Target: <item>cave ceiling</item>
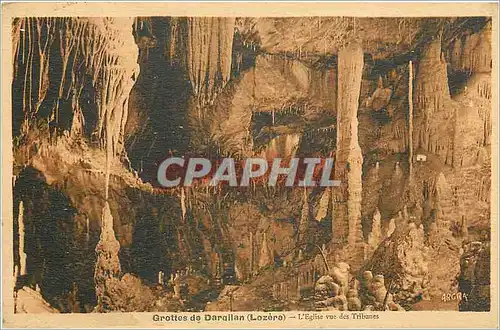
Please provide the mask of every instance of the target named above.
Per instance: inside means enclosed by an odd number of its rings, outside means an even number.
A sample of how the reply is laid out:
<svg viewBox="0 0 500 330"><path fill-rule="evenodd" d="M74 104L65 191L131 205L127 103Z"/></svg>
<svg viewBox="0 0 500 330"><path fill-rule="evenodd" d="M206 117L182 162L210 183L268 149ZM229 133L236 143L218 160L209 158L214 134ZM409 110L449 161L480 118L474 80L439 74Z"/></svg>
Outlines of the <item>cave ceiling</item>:
<svg viewBox="0 0 500 330"><path fill-rule="evenodd" d="M237 20L237 30L245 38L247 43L257 43L262 51L269 53L288 53L292 56L307 59L311 57L334 55L345 45L354 41L361 43L365 53L371 54L374 59L385 59L402 55L415 50L430 38L442 35L444 41L447 42L463 34L465 30L484 25L485 19L481 18L378 18L368 17L364 18L354 17L289 17L283 18L266 17L262 18L241 18Z"/></svg>

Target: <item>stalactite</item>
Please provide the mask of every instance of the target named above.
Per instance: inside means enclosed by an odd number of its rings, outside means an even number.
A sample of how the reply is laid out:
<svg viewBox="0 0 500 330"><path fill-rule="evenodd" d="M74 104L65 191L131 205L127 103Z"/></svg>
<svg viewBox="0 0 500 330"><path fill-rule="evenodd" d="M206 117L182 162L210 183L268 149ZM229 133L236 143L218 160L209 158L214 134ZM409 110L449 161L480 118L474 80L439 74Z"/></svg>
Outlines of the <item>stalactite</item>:
<svg viewBox="0 0 500 330"><path fill-rule="evenodd" d="M20 34L22 27L22 26L25 21L21 18L14 18L12 22L12 53L13 59L17 58L17 57L20 52L20 44L21 46L20 38ZM18 61L12 61L13 65L13 75L15 76L17 75L18 65Z"/></svg>
<svg viewBox="0 0 500 330"><path fill-rule="evenodd" d="M109 184L111 172L111 164L113 156L113 152L112 135L111 129L109 129L110 118L110 114L109 111L106 115L106 126L109 128L105 131L106 141L105 147L106 149L106 160L105 183L105 199L106 203L108 201L109 193ZM112 223L111 224L111 229L112 227ZM112 221L112 217L111 220Z"/></svg>
<svg viewBox="0 0 500 330"><path fill-rule="evenodd" d="M45 24L46 26L42 28L42 22L39 20L37 20L36 25L38 50L39 58L39 70L40 74L39 78L37 99L38 101L35 106L35 113L38 111L47 93L49 86L49 69L50 65L49 60L50 58L48 53L52 44L54 40L53 38L54 34L55 22L53 19L47 19ZM42 41L42 30L46 30L45 33L45 41Z"/></svg>
<svg viewBox="0 0 500 330"><path fill-rule="evenodd" d="M451 51L450 60L452 68L461 68L462 45L462 41L461 38L454 39L453 46L451 47Z"/></svg>
<svg viewBox="0 0 500 330"><path fill-rule="evenodd" d="M231 18L203 17L189 17L187 20L188 29L187 40L187 67L193 91L199 101L201 106L212 103L216 96L229 80L231 70L232 46L234 33L235 19Z"/></svg>
<svg viewBox="0 0 500 330"><path fill-rule="evenodd" d="M82 125L77 122L85 122L81 110L82 89L86 86L93 86L97 92L92 102L97 108L97 127L88 127L87 131L95 133L104 146L107 139L105 130L110 132L113 153L119 153L123 148L123 133L128 111L127 99L134 82L132 77L137 76L137 48L132 37L132 19L124 18L64 18L22 18L16 24L14 40L19 40L16 49L18 68L15 72L14 84L21 87L19 95L22 99L22 109L13 109L25 113L23 122L13 124L21 126L22 132L26 133L31 121L37 117L41 106L47 99L48 86L57 86L58 92L53 107L48 114L43 114L54 126L67 130L75 129L80 130ZM73 127L68 127L63 121L61 111L65 111L64 117L76 116ZM50 69L52 61L61 61L60 69ZM70 101L71 108L63 109L60 104L64 101ZM59 59L53 57L59 55ZM73 114L67 112L73 110Z"/></svg>
<svg viewBox="0 0 500 330"><path fill-rule="evenodd" d="M409 110L408 119L409 117L408 126L408 154L409 170L409 174L410 182L413 178L413 66L412 61L409 61L408 68L409 68L408 93L408 100Z"/></svg>
<svg viewBox="0 0 500 330"><path fill-rule="evenodd" d="M363 67L363 52L360 46L356 44L352 44L338 52L338 60L337 129L337 142L335 173L335 178L342 181L342 186L339 190L338 202L335 206L334 225L334 243L348 243L352 245L362 240L361 229L361 203L362 183L361 179L363 158L358 140L358 124L357 115Z"/></svg>
<svg viewBox="0 0 500 330"><path fill-rule="evenodd" d="M485 72L491 72L492 57L491 48L491 31L492 25L491 21L479 32L467 35L466 34L464 42L460 39L456 39L452 48L451 59L451 64L453 69L472 73Z"/></svg>
<svg viewBox="0 0 500 330"><path fill-rule="evenodd" d="M260 153L260 157L267 159L273 159L277 157L282 158L291 158L295 157L296 152L300 145L302 135L297 133L292 134L288 134L280 135L272 139L269 143Z"/></svg>
<svg viewBox="0 0 500 330"><path fill-rule="evenodd" d="M416 79L415 93L413 101L418 111L425 112L426 119L430 121L432 113L444 111L445 101L450 100L446 64L442 57L441 50L441 39L438 38L430 43L429 43L423 54L420 62Z"/></svg>
<svg viewBox="0 0 500 330"><path fill-rule="evenodd" d="M450 161L450 157L446 156L454 151L453 139L455 128L453 120L456 108L452 103L448 84L447 65L441 52L441 39L437 38L428 44L422 55L419 65L415 81L415 91L413 99L413 104L415 108L415 136L414 147L422 149L429 152L438 154L443 162Z"/></svg>

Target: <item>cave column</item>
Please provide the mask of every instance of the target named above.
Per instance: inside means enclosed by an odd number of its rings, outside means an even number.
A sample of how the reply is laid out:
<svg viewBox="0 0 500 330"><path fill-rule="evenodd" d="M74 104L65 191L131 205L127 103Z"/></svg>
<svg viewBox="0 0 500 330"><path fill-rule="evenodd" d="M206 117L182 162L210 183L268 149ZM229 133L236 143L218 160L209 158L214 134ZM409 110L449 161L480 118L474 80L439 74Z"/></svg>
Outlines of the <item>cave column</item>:
<svg viewBox="0 0 500 330"><path fill-rule="evenodd" d="M352 44L338 52L338 82L337 105L337 130L335 176L335 180L341 180L342 184L336 194L332 227L334 244L348 244L352 246L362 241L361 222L362 165L363 161L361 149L358 140L358 124L357 115L363 68L363 52L360 44Z"/></svg>

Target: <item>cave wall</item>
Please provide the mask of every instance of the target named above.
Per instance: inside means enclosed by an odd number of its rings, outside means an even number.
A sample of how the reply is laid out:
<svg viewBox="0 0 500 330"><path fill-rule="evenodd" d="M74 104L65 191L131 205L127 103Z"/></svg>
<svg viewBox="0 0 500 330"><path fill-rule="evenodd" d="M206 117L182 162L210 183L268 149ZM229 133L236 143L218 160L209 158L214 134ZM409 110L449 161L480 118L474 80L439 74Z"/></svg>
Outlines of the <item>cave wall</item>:
<svg viewBox="0 0 500 330"><path fill-rule="evenodd" d="M298 129L303 131L308 121L318 121L325 118L334 116L336 107L336 74L334 68L328 68L323 70L312 68L297 60L275 55L257 55L254 66L240 73L220 94L212 106L207 106L205 110L206 114L203 121L191 121L190 127L194 130L191 136L191 144L208 152L214 152L249 156L254 154L255 144L252 125L259 116L266 115L270 118L297 114L301 119ZM275 119L275 125L270 122L266 123L268 129L272 131L274 126L283 126L279 119Z"/></svg>

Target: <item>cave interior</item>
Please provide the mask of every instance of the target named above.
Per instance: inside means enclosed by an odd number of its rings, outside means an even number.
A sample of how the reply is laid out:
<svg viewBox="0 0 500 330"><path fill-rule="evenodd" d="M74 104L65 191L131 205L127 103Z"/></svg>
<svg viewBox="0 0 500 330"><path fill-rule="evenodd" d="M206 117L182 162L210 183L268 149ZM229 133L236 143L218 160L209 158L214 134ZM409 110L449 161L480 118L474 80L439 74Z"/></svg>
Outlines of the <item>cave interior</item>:
<svg viewBox="0 0 500 330"><path fill-rule="evenodd" d="M358 18L354 17L140 17L134 18L26 17L13 19L13 60L12 101L14 270L17 312L48 310L52 312L165 311L406 310L489 310L489 249L491 174L491 17ZM195 186L162 189L156 179L158 164L167 157L187 155L211 158L335 157L334 176L344 182L341 188ZM452 291L475 299L442 300Z"/></svg>

